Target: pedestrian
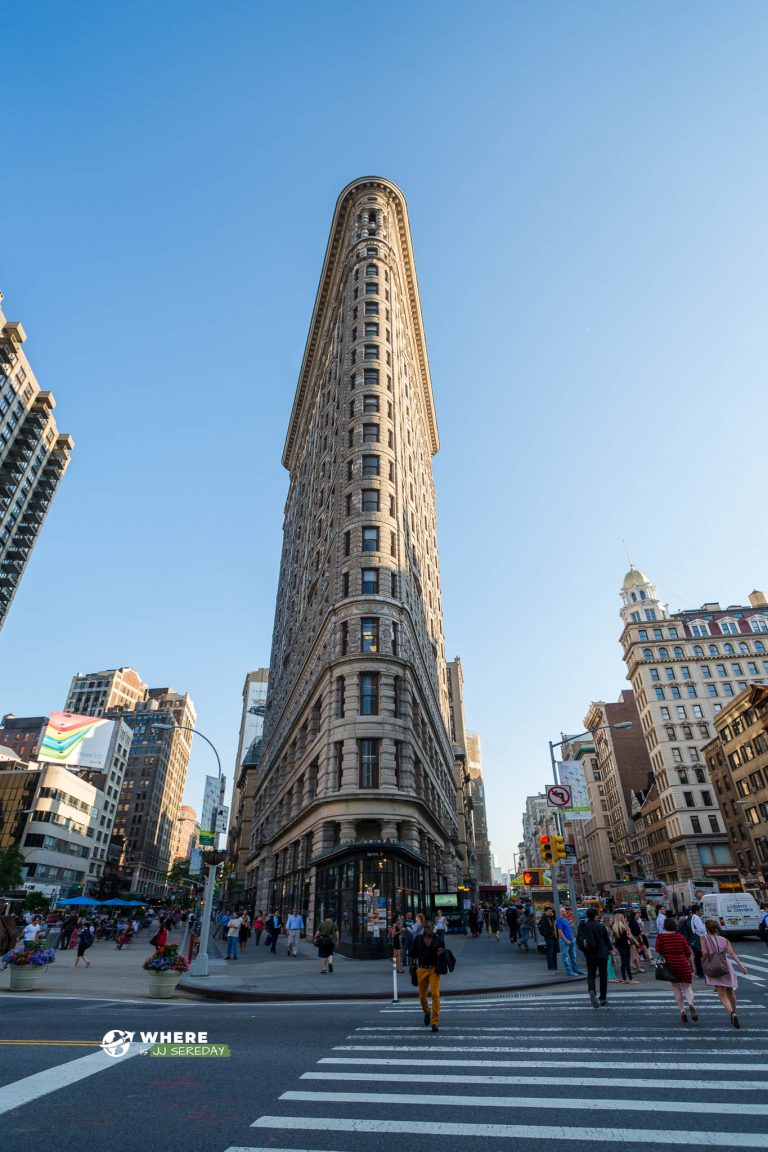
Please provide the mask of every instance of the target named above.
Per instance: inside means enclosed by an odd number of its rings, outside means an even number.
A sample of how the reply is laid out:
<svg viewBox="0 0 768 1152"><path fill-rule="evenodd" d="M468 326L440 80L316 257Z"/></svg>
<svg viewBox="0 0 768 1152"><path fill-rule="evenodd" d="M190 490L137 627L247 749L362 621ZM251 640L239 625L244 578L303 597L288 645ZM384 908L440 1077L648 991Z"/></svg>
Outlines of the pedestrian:
<svg viewBox="0 0 768 1152"><path fill-rule="evenodd" d="M59 946L61 950L66 950L70 947L71 937L76 927L77 919L74 915L69 915L64 920L62 926L60 944Z"/></svg>
<svg viewBox="0 0 768 1152"><path fill-rule="evenodd" d="M555 926L564 968L567 974L573 976L584 975L578 967L573 930L570 921L563 910L555 922Z"/></svg>
<svg viewBox="0 0 768 1152"><path fill-rule="evenodd" d="M298 957L298 947L301 934L304 930L304 920L298 909L294 907L291 913L287 918L286 923L286 927L288 934L288 944L287 957L291 956Z"/></svg>
<svg viewBox="0 0 768 1152"><path fill-rule="evenodd" d="M545 945L547 968L553 971L557 971L558 938L552 906L546 906L543 910L538 926Z"/></svg>
<svg viewBox="0 0 768 1152"><path fill-rule="evenodd" d="M516 940L519 951L529 952L529 939L532 933L535 932L535 923L531 910L526 908L522 912L518 912L518 921L515 928Z"/></svg>
<svg viewBox="0 0 768 1152"><path fill-rule="evenodd" d="M228 911L222 911L217 917L216 927L213 934L214 938L224 938L227 933L227 927L232 915L232 913Z"/></svg>
<svg viewBox="0 0 768 1152"><path fill-rule="evenodd" d="M483 909L484 908L480 907L477 914L477 936L480 937L484 934L486 921Z"/></svg>
<svg viewBox="0 0 768 1152"><path fill-rule="evenodd" d="M244 954L246 950L251 930L250 919L247 912L241 913L241 923L239 931L239 942L240 952Z"/></svg>
<svg viewBox="0 0 768 1152"><path fill-rule="evenodd" d="M150 939L150 943L153 936L154 936L160 931L161 923L159 916L155 913L153 913L149 926Z"/></svg>
<svg viewBox="0 0 768 1152"><path fill-rule="evenodd" d="M475 905L472 904L468 913L468 919L471 937L475 939L478 935L478 911Z"/></svg>
<svg viewBox="0 0 768 1152"><path fill-rule="evenodd" d="M444 915L441 913L435 918L434 925L434 932L440 941L441 945L445 946L445 935L447 931L447 922Z"/></svg>
<svg viewBox="0 0 768 1152"><path fill-rule="evenodd" d="M161 924L153 937L150 937L149 943L158 951L167 946L170 926L170 922L166 921Z"/></svg>
<svg viewBox="0 0 768 1152"><path fill-rule="evenodd" d="M765 944L766 948L768 948L768 905L764 903L761 907L761 916L758 928L758 934Z"/></svg>
<svg viewBox="0 0 768 1152"><path fill-rule="evenodd" d="M262 934L264 930L265 923L263 911L259 910L256 914L253 924L253 929L255 941L255 946L259 946Z"/></svg>
<svg viewBox="0 0 768 1152"><path fill-rule="evenodd" d="M655 950L658 956L662 958L666 967L674 978L671 982L672 991L680 1011L681 1022L686 1025L688 1021L686 1006L691 1017L695 1021L699 1018L694 1003L694 994L692 986L693 970L691 964L691 949L685 938L678 930L678 923L674 917L667 916L664 925L655 942Z"/></svg>
<svg viewBox="0 0 768 1152"><path fill-rule="evenodd" d="M227 947L226 960L238 960L239 941L242 922L242 917L239 915L232 915L229 920L226 931L227 932L226 939Z"/></svg>
<svg viewBox="0 0 768 1152"><path fill-rule="evenodd" d="M90 967L91 963L85 955L86 951L90 947L93 942L93 930L85 923L78 932L77 954L74 966L78 966L80 959L84 961L86 967Z"/></svg>
<svg viewBox="0 0 768 1152"><path fill-rule="evenodd" d="M509 931L509 937L510 943L517 943L519 928L520 914L517 905L509 905L506 914L506 920Z"/></svg>
<svg viewBox="0 0 768 1152"><path fill-rule="evenodd" d="M629 927L638 955L651 964L652 960L650 952L647 938L639 911L634 911L630 914L628 922Z"/></svg>
<svg viewBox="0 0 768 1152"><path fill-rule="evenodd" d="M587 984L590 1001L593 1007L606 1006L607 1000L608 966L611 950L611 941L607 930L598 916L597 909L591 905L586 912L586 920L580 923L577 935L577 945L584 954L587 968ZM599 973L599 1000L596 991L596 977Z"/></svg>
<svg viewBox="0 0 768 1152"><path fill-rule="evenodd" d="M703 922L697 913L698 905L693 905L688 912L678 922L678 929L690 946L696 974L698 978L704 979L704 972L702 966L702 953L701 940L706 934L706 929Z"/></svg>
<svg viewBox="0 0 768 1152"><path fill-rule="evenodd" d="M735 969L736 964L745 975L748 970L735 952L729 940L721 935L718 920L708 919L705 924L706 934L701 942L704 977L707 986L714 987L721 1003L730 1016L733 1027L739 1029L741 1025L736 1010L736 991L738 987L738 980Z"/></svg>
<svg viewBox="0 0 768 1152"><path fill-rule="evenodd" d="M627 921L622 913L616 913L612 923L612 929L614 936L614 943L620 957L621 977L624 983L638 983L632 978L631 965L631 937Z"/></svg>
<svg viewBox="0 0 768 1152"><path fill-rule="evenodd" d="M336 922L330 917L325 917L319 926L314 938L314 943L318 949L318 956L322 963L321 974L326 974L326 970L333 974L333 965L335 949L339 941L339 932Z"/></svg>
<svg viewBox="0 0 768 1152"><path fill-rule="evenodd" d="M274 910L267 923L269 934L268 942L272 953L276 955L276 947L277 941L281 933L283 926L282 918L278 912Z"/></svg>
<svg viewBox="0 0 768 1152"><path fill-rule="evenodd" d="M656 929L657 935L664 931L664 923L667 917L667 910L663 905L659 904L657 907L656 924Z"/></svg>
<svg viewBox="0 0 768 1152"><path fill-rule="evenodd" d="M440 975L438 967L439 958L444 949L434 932L432 923L427 921L424 925L424 932L417 937L412 946L411 965L415 969L420 1002L424 1015L424 1025L431 1025L432 1033L437 1033L439 1029L440 999ZM431 1014L429 1001L431 995Z"/></svg>
<svg viewBox="0 0 768 1152"><path fill-rule="evenodd" d="M393 952L393 957L396 967L397 974L403 974L402 948L403 942L403 921L402 916L397 915L390 930Z"/></svg>
<svg viewBox="0 0 768 1152"><path fill-rule="evenodd" d="M490 933L494 935L497 941L499 940L500 932L500 910L498 905L494 905L490 908L489 915L489 925Z"/></svg>

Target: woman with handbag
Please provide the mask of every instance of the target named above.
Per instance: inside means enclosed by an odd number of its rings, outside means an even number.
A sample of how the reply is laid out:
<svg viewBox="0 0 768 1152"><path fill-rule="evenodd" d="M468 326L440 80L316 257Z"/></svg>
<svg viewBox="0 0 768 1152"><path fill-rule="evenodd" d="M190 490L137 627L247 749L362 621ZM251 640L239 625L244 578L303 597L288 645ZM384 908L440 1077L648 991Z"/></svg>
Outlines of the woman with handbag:
<svg viewBox="0 0 768 1152"><path fill-rule="evenodd" d="M735 993L738 987L738 980L735 969L737 963L743 973L747 974L747 968L735 953L729 941L721 935L718 922L713 919L708 919L705 924L707 935L701 938L702 952L702 964L706 985L715 988L721 1003L729 1014L733 1027L738 1029L741 1027L736 1011L736 998Z"/></svg>
<svg viewBox="0 0 768 1152"><path fill-rule="evenodd" d="M691 949L685 938L678 930L677 921L672 917L666 917L663 924L663 930L656 936L655 949L662 962L656 964L656 979L669 981L680 1012L681 1023L687 1024L688 1020L686 1005L693 1021L699 1020L694 1003L694 994L692 986L693 970L691 963Z"/></svg>
<svg viewBox="0 0 768 1152"><path fill-rule="evenodd" d="M626 983L638 983L632 979L631 962L631 936L627 922L622 913L616 913L612 925L615 947L619 954L622 980Z"/></svg>

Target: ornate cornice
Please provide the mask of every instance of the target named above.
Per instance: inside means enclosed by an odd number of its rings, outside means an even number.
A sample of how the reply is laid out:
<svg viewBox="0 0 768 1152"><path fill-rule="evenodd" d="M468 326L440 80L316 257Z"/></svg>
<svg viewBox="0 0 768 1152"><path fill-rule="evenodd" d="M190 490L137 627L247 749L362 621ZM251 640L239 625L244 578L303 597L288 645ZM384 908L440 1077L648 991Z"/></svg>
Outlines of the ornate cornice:
<svg viewBox="0 0 768 1152"><path fill-rule="evenodd" d="M383 178L367 177L353 181L343 189L337 201L300 373L282 458L283 465L290 471L293 467L302 419L314 370L340 259L342 242L349 223L350 213L361 190L371 190L385 192L394 208L398 227L410 313L423 397L428 421L432 455L440 449L424 330L406 202L403 193L394 183Z"/></svg>

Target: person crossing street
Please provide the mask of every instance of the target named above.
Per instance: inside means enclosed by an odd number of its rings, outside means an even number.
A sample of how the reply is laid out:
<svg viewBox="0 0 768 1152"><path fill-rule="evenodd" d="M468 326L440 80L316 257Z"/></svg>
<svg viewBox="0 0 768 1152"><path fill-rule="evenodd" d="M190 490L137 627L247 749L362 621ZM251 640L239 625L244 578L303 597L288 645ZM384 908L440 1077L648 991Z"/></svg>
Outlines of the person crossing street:
<svg viewBox="0 0 768 1152"><path fill-rule="evenodd" d="M420 1002L424 1017L424 1025L431 1025L432 1033L437 1033L439 1029L440 1003L440 987L439 958L444 949L434 932L432 922L426 921L424 927L424 932L414 940L411 949L411 965L415 967ZM429 1003L431 995L431 1014Z"/></svg>

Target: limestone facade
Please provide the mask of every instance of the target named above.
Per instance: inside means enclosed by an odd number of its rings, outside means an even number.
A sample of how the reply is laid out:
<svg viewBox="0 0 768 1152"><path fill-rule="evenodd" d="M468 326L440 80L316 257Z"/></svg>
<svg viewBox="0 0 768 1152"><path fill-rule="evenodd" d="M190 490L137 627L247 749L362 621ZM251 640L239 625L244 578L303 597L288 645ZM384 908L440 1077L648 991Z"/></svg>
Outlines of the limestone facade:
<svg viewBox="0 0 768 1152"><path fill-rule="evenodd" d="M457 823L453 755L450 736L432 461L439 442L406 205L402 193L386 179L368 178L349 184L337 202L283 455L290 476L273 637L265 727L249 839L247 887L264 906L299 904L313 918L318 863L353 844L392 845L432 890L457 884ZM339 906L336 915L353 917L357 910Z"/></svg>

